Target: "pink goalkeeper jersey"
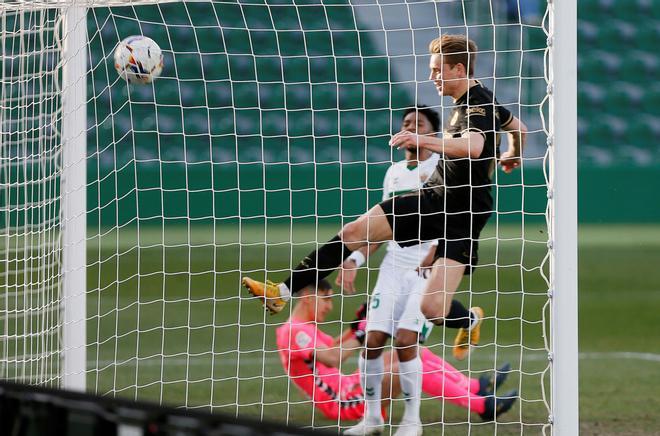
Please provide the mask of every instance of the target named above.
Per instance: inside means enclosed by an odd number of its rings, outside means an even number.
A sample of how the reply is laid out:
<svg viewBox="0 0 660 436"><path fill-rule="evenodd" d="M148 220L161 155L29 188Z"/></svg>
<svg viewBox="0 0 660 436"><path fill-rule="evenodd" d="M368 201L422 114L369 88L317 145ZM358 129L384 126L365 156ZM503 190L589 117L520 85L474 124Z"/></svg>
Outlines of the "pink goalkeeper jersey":
<svg viewBox="0 0 660 436"><path fill-rule="evenodd" d="M307 395L316 402L324 402L334 400L332 391L327 386L339 386L340 371L336 368L332 368L314 360L314 348L322 344L330 348L334 341L333 337L318 329L315 322L304 322L292 318L276 330L276 335L280 358L284 369L288 374L293 382Z"/></svg>

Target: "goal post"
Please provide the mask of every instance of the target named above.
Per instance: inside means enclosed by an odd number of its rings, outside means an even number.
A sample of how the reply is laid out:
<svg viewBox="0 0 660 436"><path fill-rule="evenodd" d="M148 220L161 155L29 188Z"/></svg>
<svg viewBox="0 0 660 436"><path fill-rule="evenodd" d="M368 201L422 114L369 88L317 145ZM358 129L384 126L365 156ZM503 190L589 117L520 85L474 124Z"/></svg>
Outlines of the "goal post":
<svg viewBox="0 0 660 436"><path fill-rule="evenodd" d="M568 0L540 1L538 10L525 10L525 2L449 0L190 0L37 0L2 4L2 85L0 119L0 321L2 325L0 375L9 380L269 419L273 418L317 428L344 428L348 423L323 416L307 396L300 394L282 366L274 333L290 314L292 303L279 317L266 317L256 301L239 288L244 273L276 280L284 278L299 259L380 200L385 170L404 157L386 143L400 129L402 111L423 103L436 111L445 126L454 103L440 98L428 79L428 41L444 33L465 33L479 45L475 76L493 90L500 103L529 126L529 144L519 170L510 175L497 171L493 177L494 211L480 241L480 264L455 298L487 308L482 343L466 362L453 362L467 377L478 378L508 361L513 366L508 383L520 393L515 412L492 426L563 435L578 434L576 83L576 6ZM161 77L147 85L128 84L116 74L112 53L119 42L132 35L150 36L162 49L166 59ZM320 327L336 334L351 322L354 309L369 296L379 272L377 255L360 270L358 295L334 292L335 310ZM429 431L473 428L479 417L442 399L426 397L422 403L423 420ZM450 362L453 331L436 328L427 346L434 353ZM394 399L388 416L400 416L401 400ZM356 370L348 359L339 369L346 374Z"/></svg>
<svg viewBox="0 0 660 436"><path fill-rule="evenodd" d="M550 292L552 303L551 328L552 388L552 403L550 421L553 425L553 434L562 435L579 434L578 353L578 269L577 145L577 6L574 2L560 1L550 1L550 33L549 37L550 63L550 132L548 144L551 155L549 197L551 219L550 223L551 281Z"/></svg>
<svg viewBox="0 0 660 436"><path fill-rule="evenodd" d="M71 390L85 391L87 371L87 308L86 304L87 284L86 268L87 264L87 198L87 35L86 8L75 5L62 8L62 106L61 110L62 126L61 214L62 254L62 387Z"/></svg>

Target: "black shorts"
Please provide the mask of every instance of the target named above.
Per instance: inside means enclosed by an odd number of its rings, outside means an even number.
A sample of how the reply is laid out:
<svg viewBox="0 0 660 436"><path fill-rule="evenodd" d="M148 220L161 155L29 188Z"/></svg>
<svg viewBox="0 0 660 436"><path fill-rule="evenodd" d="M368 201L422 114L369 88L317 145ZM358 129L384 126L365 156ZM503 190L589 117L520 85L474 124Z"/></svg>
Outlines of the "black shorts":
<svg viewBox="0 0 660 436"><path fill-rule="evenodd" d="M393 197L379 204L384 211L392 230L394 240L402 247L416 245L422 242L438 240L435 259L446 258L454 260L467 266L465 274L470 274L478 262L478 241L480 233L490 216L491 212L479 213L462 212L458 213L445 213L445 199L430 189L424 189Z"/></svg>

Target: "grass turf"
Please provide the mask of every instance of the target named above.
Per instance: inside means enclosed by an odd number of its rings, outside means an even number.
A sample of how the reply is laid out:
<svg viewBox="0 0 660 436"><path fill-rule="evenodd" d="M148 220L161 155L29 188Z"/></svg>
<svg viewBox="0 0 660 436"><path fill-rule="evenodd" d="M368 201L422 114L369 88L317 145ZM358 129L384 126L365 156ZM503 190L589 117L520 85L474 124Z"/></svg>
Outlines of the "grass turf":
<svg viewBox="0 0 660 436"><path fill-rule="evenodd" d="M298 424L336 428L337 423L323 419L286 379L278 359L273 331L287 316L266 316L238 285L241 272L263 279L266 269L271 279L282 279L290 265L314 248L314 241L329 239L337 226L248 225L238 226L179 228L126 228L89 240L88 300L89 326L89 388L99 393L201 408L232 414L287 421ZM660 348L659 322L656 308L660 306L660 226L582 226L580 233L580 409L582 431L586 434L647 434L649 428L660 428L657 372L660 368L659 354ZM480 249L480 269L465 283L457 297L467 304L484 306L487 315L481 343L470 362L458 363L452 360L449 345L455 332L435 328L428 345L451 363L477 376L507 360L515 368L504 389L518 388L522 399L497 425L497 433L538 434L548 417L540 386L548 381L543 338L543 306L547 299L540 266L545 250L546 235L539 226L505 226L488 228ZM494 424L484 424L456 406L430 399L423 401L423 418L429 434L493 434ZM336 310L322 328L336 334L343 328L340 319L351 320L354 308L366 297L364 292L334 299ZM370 273L360 273L360 289L368 289L375 281L379 256L370 261ZM403 405L395 404L391 413L396 422ZM342 371L354 371L354 358Z"/></svg>

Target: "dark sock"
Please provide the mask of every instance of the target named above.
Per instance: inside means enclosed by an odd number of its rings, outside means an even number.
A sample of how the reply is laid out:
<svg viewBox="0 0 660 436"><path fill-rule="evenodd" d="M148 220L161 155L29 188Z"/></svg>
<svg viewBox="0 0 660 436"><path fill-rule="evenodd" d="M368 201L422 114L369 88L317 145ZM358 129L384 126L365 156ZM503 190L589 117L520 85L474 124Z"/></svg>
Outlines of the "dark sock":
<svg viewBox="0 0 660 436"><path fill-rule="evenodd" d="M352 253L343 243L338 235L337 235L317 250L314 251L304 258L292 272L291 276L283 282L288 287L292 294L295 294L310 284L316 283L330 274L341 265L344 260Z"/></svg>
<svg viewBox="0 0 660 436"><path fill-rule="evenodd" d="M452 300L449 312L445 318L443 323L446 327L453 328L469 328L471 324L473 318L473 314L467 309L457 300Z"/></svg>

